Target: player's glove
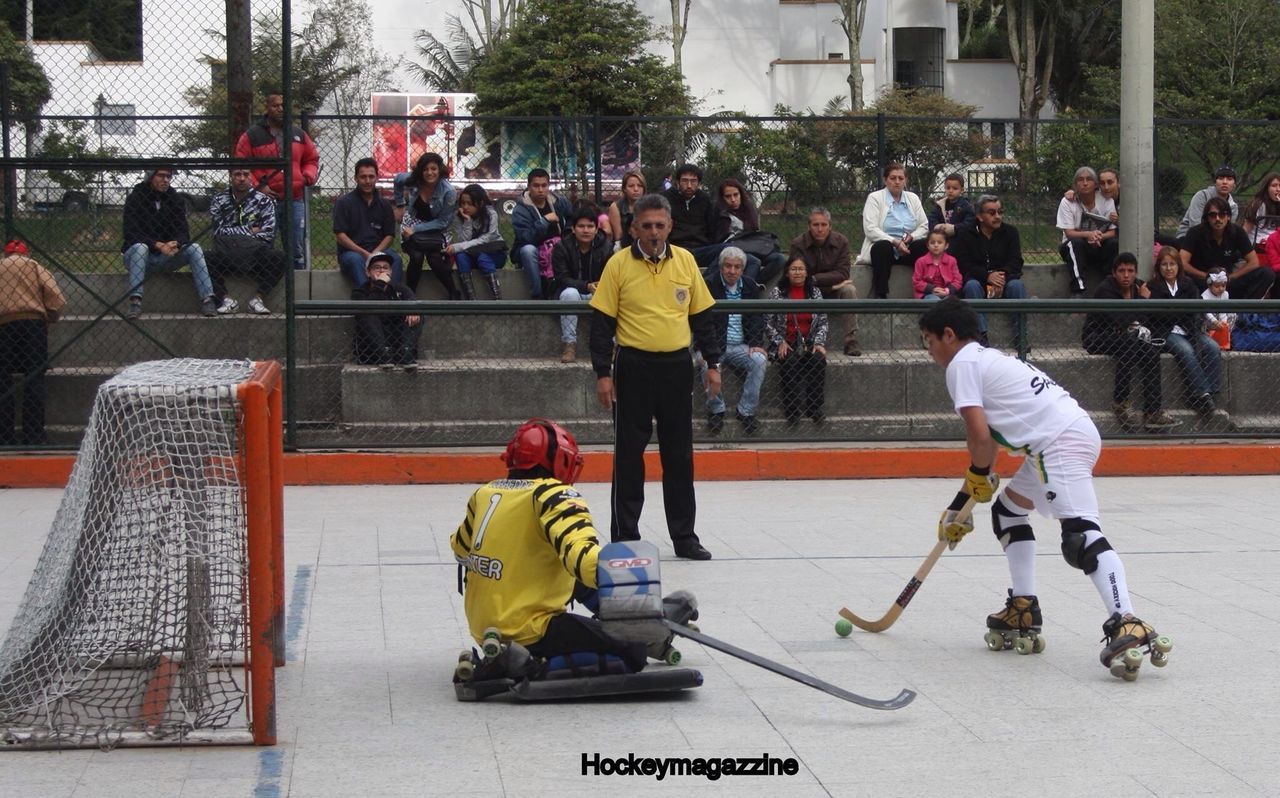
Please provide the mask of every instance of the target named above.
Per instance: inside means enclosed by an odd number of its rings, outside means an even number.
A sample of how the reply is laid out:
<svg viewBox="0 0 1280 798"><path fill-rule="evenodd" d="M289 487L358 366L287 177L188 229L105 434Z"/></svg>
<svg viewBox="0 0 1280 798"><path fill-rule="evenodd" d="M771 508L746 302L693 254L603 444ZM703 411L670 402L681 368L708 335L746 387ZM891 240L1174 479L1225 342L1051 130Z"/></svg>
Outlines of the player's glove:
<svg viewBox="0 0 1280 798"><path fill-rule="evenodd" d="M938 526L938 540L948 542L948 548L952 551L964 536L973 531L974 527L971 513L962 520L958 518L960 512L969 499L969 495L963 491L958 493L950 506L941 515Z"/></svg>
<svg viewBox="0 0 1280 798"><path fill-rule="evenodd" d="M989 468L980 468L971 465L965 474L965 486L964 491L980 503L986 503L991 501L999 484L999 475L991 474Z"/></svg>

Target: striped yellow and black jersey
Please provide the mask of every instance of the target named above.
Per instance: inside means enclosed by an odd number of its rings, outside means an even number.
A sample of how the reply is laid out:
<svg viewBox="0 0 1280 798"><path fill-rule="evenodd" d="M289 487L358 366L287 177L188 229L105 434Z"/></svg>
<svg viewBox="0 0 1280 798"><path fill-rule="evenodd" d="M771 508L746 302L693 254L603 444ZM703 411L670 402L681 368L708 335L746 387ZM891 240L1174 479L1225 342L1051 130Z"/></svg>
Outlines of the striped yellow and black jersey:
<svg viewBox="0 0 1280 798"><path fill-rule="evenodd" d="M578 580L589 587L597 587L598 538L586 502L573 487L553 478L495 480L477 489L469 500L466 516L450 540L456 559L468 570L464 603L471 634L479 642L485 629L495 626L504 637L528 646L542 638L551 618L564 611Z"/></svg>

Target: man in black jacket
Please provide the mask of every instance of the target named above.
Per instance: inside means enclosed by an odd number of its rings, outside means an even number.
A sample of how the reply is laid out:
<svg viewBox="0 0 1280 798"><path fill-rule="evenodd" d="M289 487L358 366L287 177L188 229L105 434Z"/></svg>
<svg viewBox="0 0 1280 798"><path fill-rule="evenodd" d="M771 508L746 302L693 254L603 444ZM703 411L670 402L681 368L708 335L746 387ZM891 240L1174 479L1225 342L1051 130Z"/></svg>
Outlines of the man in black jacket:
<svg viewBox="0 0 1280 798"><path fill-rule="evenodd" d="M199 244L191 240L185 206L181 195L170 185L173 173L171 168L161 167L152 171L146 180L136 185L126 199L123 215L123 243L121 249L129 279L128 318L135 319L141 315L143 286L147 273L158 271L174 271L185 265L190 266L202 314L206 316L216 316L214 293L203 252Z"/></svg>
<svg viewBox="0 0 1280 798"><path fill-rule="evenodd" d="M563 236L552 249L552 261L555 284L555 294L559 299L569 301L585 301L591 298L606 264L613 252L608 237L598 229L596 210L581 206L570 215L571 235ZM562 344L561 363L570 363L576 361L577 315L567 314L560 317Z"/></svg>
<svg viewBox="0 0 1280 798"><path fill-rule="evenodd" d="M417 346L422 330L421 317L417 315L383 315L367 313L356 314L355 355L357 363L368 365L379 365L385 370L393 370L397 365L409 372L417 371ZM366 281L353 289L351 298L355 301L413 301L417 298L408 287L392 280L392 258L389 252L375 251L366 261Z"/></svg>
<svg viewBox="0 0 1280 798"><path fill-rule="evenodd" d="M663 193L672 208L672 230L667 242L686 249L693 254L700 268L705 267L721 246L715 239L715 231L718 221L715 205L709 194L701 189L703 173L700 167L690 162L678 166L675 185Z"/></svg>
<svg viewBox="0 0 1280 798"><path fill-rule="evenodd" d="M767 365L764 317L759 314L726 313L712 316L712 324L722 351L721 367L733 369L743 378L743 387L736 413L746 435L754 435L758 429L756 414ZM746 260L745 251L733 246L727 246L719 254L719 272L708 278L708 287L715 301L753 300L762 298L759 284L743 274ZM723 428L726 405L722 392L717 391L707 397L708 433L717 436ZM700 359L699 364L705 381L706 363Z"/></svg>
<svg viewBox="0 0 1280 798"><path fill-rule="evenodd" d="M1015 226L1003 224L1003 212L1000 198L987 194L980 197L977 204L977 225L957 228L951 251L957 261L963 279L962 295L967 299L1007 298L1012 299L1026 299L1028 294L1021 278L1024 264L1019 234ZM1025 314L1014 314L1015 337L1020 340L1025 333ZM981 340L985 345L987 336L987 322L985 314L979 313Z"/></svg>

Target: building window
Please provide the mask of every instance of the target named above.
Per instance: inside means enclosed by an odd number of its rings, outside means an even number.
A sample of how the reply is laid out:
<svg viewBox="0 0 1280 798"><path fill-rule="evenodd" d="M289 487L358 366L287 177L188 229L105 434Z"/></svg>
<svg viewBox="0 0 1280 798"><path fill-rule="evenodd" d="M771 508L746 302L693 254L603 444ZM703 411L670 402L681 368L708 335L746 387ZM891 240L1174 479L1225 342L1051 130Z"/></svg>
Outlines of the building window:
<svg viewBox="0 0 1280 798"><path fill-rule="evenodd" d="M943 92L944 38L944 28L895 28L894 33L894 85L899 88L936 91Z"/></svg>
<svg viewBox="0 0 1280 798"><path fill-rule="evenodd" d="M100 98L95 104L95 132L100 135L123 136L136 136L136 108L134 104L115 104L106 102Z"/></svg>

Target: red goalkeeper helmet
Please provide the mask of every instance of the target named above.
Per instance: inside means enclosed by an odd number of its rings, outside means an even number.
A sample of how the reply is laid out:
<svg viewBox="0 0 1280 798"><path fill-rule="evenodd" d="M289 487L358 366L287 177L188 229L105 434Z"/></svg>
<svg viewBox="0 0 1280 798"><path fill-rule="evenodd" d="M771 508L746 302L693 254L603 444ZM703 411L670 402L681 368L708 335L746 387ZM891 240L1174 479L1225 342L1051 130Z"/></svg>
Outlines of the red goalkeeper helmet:
<svg viewBox="0 0 1280 798"><path fill-rule="evenodd" d="M521 425L515 432L501 458L508 468L515 470L524 470L536 467L546 468L556 479L572 485L581 474L584 463L573 435L556 423L546 419L535 418Z"/></svg>

